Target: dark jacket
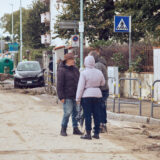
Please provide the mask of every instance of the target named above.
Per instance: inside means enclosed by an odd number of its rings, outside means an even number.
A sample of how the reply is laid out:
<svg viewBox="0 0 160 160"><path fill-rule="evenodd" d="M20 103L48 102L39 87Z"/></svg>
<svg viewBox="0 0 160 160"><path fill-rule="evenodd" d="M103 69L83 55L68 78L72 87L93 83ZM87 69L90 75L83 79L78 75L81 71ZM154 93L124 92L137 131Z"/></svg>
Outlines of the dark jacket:
<svg viewBox="0 0 160 160"><path fill-rule="evenodd" d="M53 71L53 61L50 61L49 63L49 67L48 65L50 71Z"/></svg>
<svg viewBox="0 0 160 160"><path fill-rule="evenodd" d="M77 68L73 66L67 66L63 63L62 62L58 69L57 76L57 90L58 96L60 100L65 99L75 99L76 97L76 93L78 84L79 76L79 72Z"/></svg>
<svg viewBox="0 0 160 160"><path fill-rule="evenodd" d="M107 64L106 60L102 57L99 57L96 52L93 52L92 55L94 57L96 64L95 63L95 68L100 69L98 70L102 71L103 74L105 79L105 85L102 87L101 88L102 91L107 90L109 89L108 84L107 68L106 66Z"/></svg>
<svg viewBox="0 0 160 160"><path fill-rule="evenodd" d="M106 60L102 57L101 56L98 60L98 61L95 66L97 69L101 70L104 76L105 80L105 85L101 87L102 92L104 90L108 90L109 89L108 85L108 81L107 68L106 66L107 64Z"/></svg>

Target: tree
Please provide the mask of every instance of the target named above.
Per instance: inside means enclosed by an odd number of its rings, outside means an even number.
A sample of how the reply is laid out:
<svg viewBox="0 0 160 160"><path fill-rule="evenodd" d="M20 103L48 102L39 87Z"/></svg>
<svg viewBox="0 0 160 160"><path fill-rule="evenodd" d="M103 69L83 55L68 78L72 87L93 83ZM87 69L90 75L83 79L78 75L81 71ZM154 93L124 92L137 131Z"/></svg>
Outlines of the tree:
<svg viewBox="0 0 160 160"><path fill-rule="evenodd" d="M12 34L12 14L5 14L1 19L3 25L4 31L5 32L10 32L8 33ZM18 11L20 10L16 11L13 13L14 17L14 35L17 40L19 40L20 34L20 26L19 28L20 24L20 11ZM23 8L22 9L22 13L23 21L22 25L24 29L24 24L25 24L28 17L28 11L30 11Z"/></svg>
<svg viewBox="0 0 160 160"><path fill-rule="evenodd" d="M26 23L24 25L24 33L26 37L25 38L25 42L26 46L30 46L32 48L36 48L34 49L40 48L44 48L44 45L41 44L41 35L47 33L45 32L49 31L49 27L44 24L41 23L41 19L40 14L44 13L49 10L48 6L47 6L39 0L37 2L33 2L32 7L29 9L28 16Z"/></svg>
<svg viewBox="0 0 160 160"><path fill-rule="evenodd" d="M112 23L114 15L114 4L113 0L84 0L84 14L85 30L84 34L89 40L91 42L98 40L107 40L112 37L113 33L113 23ZM62 14L58 16L58 19L56 27L55 26L57 34L62 38L70 38L70 36L74 33L73 30L66 29L68 30L58 28L58 23L59 21L70 20L75 20L79 21L80 17L80 1L78 0L72 1L74 0L66 0L68 1L64 1L64 8Z"/></svg>
<svg viewBox="0 0 160 160"><path fill-rule="evenodd" d="M124 15L131 15L132 17L132 37L133 41L138 41L142 38L147 38L151 39L158 38L160 43L159 35L160 31L160 1L154 0L140 0L142 1L136 0L122 0L116 2L116 10L119 14Z"/></svg>
<svg viewBox="0 0 160 160"><path fill-rule="evenodd" d="M40 2L40 0L36 1L34 1L29 9L22 9L22 14L23 20L22 24L23 32L23 41L24 45L29 47L37 49L38 48L44 48L45 46L41 44L41 34L43 34L49 30L49 27L44 26L46 25L41 24L41 19L40 14L45 12L49 10L48 6L47 6L43 3ZM20 17L19 10L14 12L14 32L16 40L19 41L20 33ZM1 18L2 24L3 22L3 27L5 30L5 32L9 32L11 35L12 26L11 21L12 23L12 14L6 14Z"/></svg>

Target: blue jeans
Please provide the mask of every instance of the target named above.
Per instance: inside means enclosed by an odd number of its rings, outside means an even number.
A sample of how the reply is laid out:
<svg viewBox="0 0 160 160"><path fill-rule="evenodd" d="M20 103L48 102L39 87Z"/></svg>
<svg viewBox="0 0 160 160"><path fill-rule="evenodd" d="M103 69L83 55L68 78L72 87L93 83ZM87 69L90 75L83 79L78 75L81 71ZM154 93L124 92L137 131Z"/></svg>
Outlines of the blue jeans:
<svg viewBox="0 0 160 160"><path fill-rule="evenodd" d="M74 128L79 126L78 125L76 118L77 114L77 105L75 100L73 99L65 99L65 101L63 105L63 109L64 113L62 123L62 127L67 128L67 127L69 120L71 114L72 116L72 124Z"/></svg>
<svg viewBox="0 0 160 160"><path fill-rule="evenodd" d="M102 91L102 95L103 97L102 98L100 110L100 123L102 123L106 124L107 122L107 113L106 108L107 110L106 101L109 95L109 90L104 90L106 91Z"/></svg>
<svg viewBox="0 0 160 160"><path fill-rule="evenodd" d="M82 99L81 103L84 111L85 125L86 131L91 131L92 127L91 126L92 119L91 117L93 114L94 123L95 127L94 128L96 134L99 134L99 130L100 122L99 117L100 119L99 114L101 102L101 98L96 98L92 97L90 98L82 98Z"/></svg>

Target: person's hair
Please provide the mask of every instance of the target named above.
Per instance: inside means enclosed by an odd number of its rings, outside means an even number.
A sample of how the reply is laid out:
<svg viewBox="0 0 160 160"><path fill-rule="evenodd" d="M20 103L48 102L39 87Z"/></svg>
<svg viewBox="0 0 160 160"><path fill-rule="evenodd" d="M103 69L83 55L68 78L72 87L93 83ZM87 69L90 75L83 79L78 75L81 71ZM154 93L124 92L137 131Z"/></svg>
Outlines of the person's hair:
<svg viewBox="0 0 160 160"><path fill-rule="evenodd" d="M89 54L90 55L94 57L96 63L97 62L98 62L99 57L98 53L94 50L95 51L90 51Z"/></svg>
<svg viewBox="0 0 160 160"><path fill-rule="evenodd" d="M53 60L53 57L50 57L50 61Z"/></svg>

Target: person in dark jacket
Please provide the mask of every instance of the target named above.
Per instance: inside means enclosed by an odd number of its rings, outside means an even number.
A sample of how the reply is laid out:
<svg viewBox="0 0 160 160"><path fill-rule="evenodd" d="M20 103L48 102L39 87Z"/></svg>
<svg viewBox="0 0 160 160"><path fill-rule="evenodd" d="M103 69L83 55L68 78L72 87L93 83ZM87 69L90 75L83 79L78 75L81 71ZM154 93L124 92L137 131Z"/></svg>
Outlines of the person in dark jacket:
<svg viewBox="0 0 160 160"><path fill-rule="evenodd" d="M63 109L64 113L62 121L61 135L63 136L67 136L67 132L66 131L70 115L72 115L73 134L80 135L82 134L78 128L78 123L76 119L77 113L77 105L75 100L79 77L79 72L77 68L75 66L74 55L71 53L69 53L64 56L64 61L59 65L57 75L57 90L58 96L60 100L63 104Z"/></svg>
<svg viewBox="0 0 160 160"><path fill-rule="evenodd" d="M102 71L103 74L105 78L105 85L101 87L102 95L103 96L102 99L100 113L100 132L103 133L107 132L107 114L106 110L107 106L106 105L106 101L109 95L108 79L107 73L107 69L106 67L107 63L105 59L99 55L98 56L97 52L93 51L88 54L92 55L94 57L96 64L95 63L95 68L100 69L98 70Z"/></svg>
<svg viewBox="0 0 160 160"><path fill-rule="evenodd" d="M54 58L50 57L50 60L48 68L49 68L51 78L51 82L53 85L53 59Z"/></svg>

